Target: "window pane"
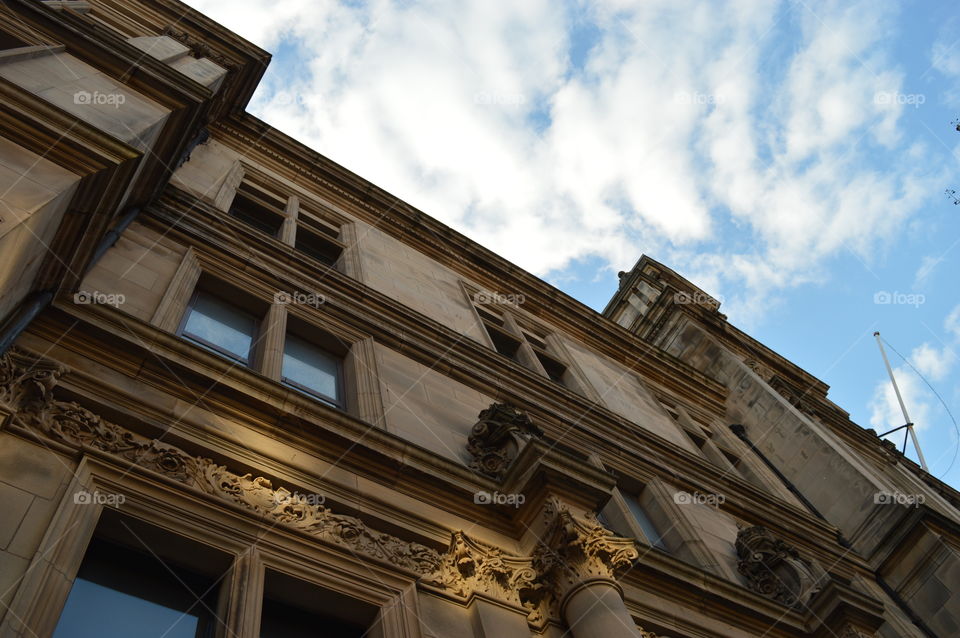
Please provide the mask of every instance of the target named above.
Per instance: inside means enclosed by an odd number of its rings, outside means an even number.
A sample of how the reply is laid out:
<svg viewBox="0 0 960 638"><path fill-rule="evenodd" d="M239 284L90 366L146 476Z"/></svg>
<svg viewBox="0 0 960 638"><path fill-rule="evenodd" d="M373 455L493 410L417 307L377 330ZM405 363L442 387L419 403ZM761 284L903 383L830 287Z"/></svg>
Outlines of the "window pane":
<svg viewBox="0 0 960 638"><path fill-rule="evenodd" d="M339 382L339 359L333 355L314 345L292 334L288 334L285 341L282 374L285 381L297 384L335 401L339 400L338 386Z"/></svg>
<svg viewBox="0 0 960 638"><path fill-rule="evenodd" d="M662 536L653 523L642 506L641 506L636 497L627 497L625 499L635 519L641 528L649 543L655 547L666 550L666 547L662 540Z"/></svg>
<svg viewBox="0 0 960 638"><path fill-rule="evenodd" d="M211 578L191 572L156 556L143 554L120 545L94 538L87 550L53 635L57 638L195 638L208 635L218 594L215 583Z"/></svg>
<svg viewBox="0 0 960 638"><path fill-rule="evenodd" d="M369 635L369 630L361 625L355 624L327 615L309 612L290 605L264 598L261 616L260 638L315 638L320 635L326 638L362 638ZM322 632L317 631L322 627Z"/></svg>
<svg viewBox="0 0 960 638"><path fill-rule="evenodd" d="M255 332L256 322L253 316L214 297L201 292L195 299L183 330L184 335L200 339L221 349L244 361L248 358Z"/></svg>
<svg viewBox="0 0 960 638"><path fill-rule="evenodd" d="M60 638L128 638L135 635L141 638L192 638L196 636L199 619L196 615L189 614L103 586L78 577L74 583L53 637Z"/></svg>

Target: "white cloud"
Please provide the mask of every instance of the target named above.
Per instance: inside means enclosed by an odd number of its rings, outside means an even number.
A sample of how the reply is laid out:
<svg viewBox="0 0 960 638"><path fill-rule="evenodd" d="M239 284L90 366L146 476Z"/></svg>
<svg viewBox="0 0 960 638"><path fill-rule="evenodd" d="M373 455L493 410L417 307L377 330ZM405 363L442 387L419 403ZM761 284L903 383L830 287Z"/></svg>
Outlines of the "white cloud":
<svg viewBox="0 0 960 638"><path fill-rule="evenodd" d="M895 377L910 418L918 431L930 426L931 401L933 397L923 385L922 381L907 366L901 366L894 369ZM876 384L870 407L871 411L870 424L879 434L904 424L904 419L894 389L888 378ZM904 432L900 431L891 436L891 440L902 441Z"/></svg>
<svg viewBox="0 0 960 638"><path fill-rule="evenodd" d="M931 381L940 380L946 376L956 359L956 355L949 346L939 349L932 346L928 343L924 343L912 351L910 358L911 362L917 370Z"/></svg>
<svg viewBox="0 0 960 638"><path fill-rule="evenodd" d="M765 0L735 0L725 4L687 0L605 1L582 6L538 0L461 3L437 0L422 2L317 3L307 0L192 0L193 5L263 46L276 49L281 41L298 46L303 72L291 76L271 75L251 106L267 121L538 275L562 268L575 259L597 256L615 271L630 267L642 251L665 259L718 294L741 289L724 307L735 316L760 312L776 290L813 280L826 259L845 249L867 257L892 239L928 195L943 192L933 153L919 146L904 148L899 121L904 105L876 97L901 90L902 72L885 57L896 20L892 5L869 2L772 3ZM573 14L593 23L599 36L580 67L570 63ZM275 100L277 90L292 91L298 99Z"/></svg>

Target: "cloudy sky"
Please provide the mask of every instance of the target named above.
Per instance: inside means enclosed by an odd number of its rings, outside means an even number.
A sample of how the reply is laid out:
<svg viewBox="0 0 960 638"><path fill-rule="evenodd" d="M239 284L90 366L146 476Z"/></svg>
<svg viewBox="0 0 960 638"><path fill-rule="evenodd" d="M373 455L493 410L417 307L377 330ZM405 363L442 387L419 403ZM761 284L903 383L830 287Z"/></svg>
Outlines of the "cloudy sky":
<svg viewBox="0 0 960 638"><path fill-rule="evenodd" d="M600 311L616 288L616 275L645 253L663 261L719 298L731 321L831 385L831 396L863 426L884 430L903 424L871 333L878 329L960 416L960 210L944 192L960 186L960 135L950 123L960 117L960 8L954 0L834 2L807 0L634 0L628 1L188 0L190 4L275 55L249 111ZM951 466L958 438L943 406L912 368L890 353L933 473L960 487L960 458Z"/></svg>

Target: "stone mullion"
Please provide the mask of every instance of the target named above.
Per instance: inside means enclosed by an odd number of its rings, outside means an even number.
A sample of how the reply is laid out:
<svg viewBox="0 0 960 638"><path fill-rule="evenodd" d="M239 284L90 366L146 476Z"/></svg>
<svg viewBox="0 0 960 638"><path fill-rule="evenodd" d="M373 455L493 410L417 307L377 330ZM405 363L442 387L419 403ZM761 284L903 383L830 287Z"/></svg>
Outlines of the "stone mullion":
<svg viewBox="0 0 960 638"><path fill-rule="evenodd" d="M284 220L281 227L279 239L284 243L292 247L295 246L299 213L300 208L299 199L296 195L292 195L288 198L284 213Z"/></svg>
<svg viewBox="0 0 960 638"><path fill-rule="evenodd" d="M249 550L236 558L228 576L224 579L218 611L222 614L222 620L215 629L215 638L257 638L259 634L264 585L264 576L265 572L258 550L253 545Z"/></svg>
<svg viewBox="0 0 960 638"><path fill-rule="evenodd" d="M262 321L257 336L256 354L254 365L263 375L275 381L279 381L282 375L283 355L287 321L286 303L274 302L270 307L265 317Z"/></svg>

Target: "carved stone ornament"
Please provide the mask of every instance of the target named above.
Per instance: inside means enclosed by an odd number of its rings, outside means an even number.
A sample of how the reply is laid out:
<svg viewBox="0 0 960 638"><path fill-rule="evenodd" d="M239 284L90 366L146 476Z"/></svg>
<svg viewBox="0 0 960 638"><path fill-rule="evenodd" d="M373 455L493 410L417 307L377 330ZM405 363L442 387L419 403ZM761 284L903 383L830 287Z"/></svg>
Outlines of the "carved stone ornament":
<svg viewBox="0 0 960 638"><path fill-rule="evenodd" d="M518 605L524 605L524 594L535 587L536 573L532 567L532 558L512 556L495 547L481 543L470 538L464 532L454 532L449 549L443 556L438 570L421 581L425 585L443 590L463 600L475 593L485 594Z"/></svg>
<svg viewBox="0 0 960 638"><path fill-rule="evenodd" d="M841 632L839 633L838 638L876 638L876 634L865 632L851 625L845 625Z"/></svg>
<svg viewBox="0 0 960 638"><path fill-rule="evenodd" d="M532 422L527 414L508 404L494 403L488 408L480 412L478 421L473 427L468 439L467 450L473 458L468 467L498 480L502 478L525 444L532 438L542 436L542 432Z"/></svg>
<svg viewBox="0 0 960 638"><path fill-rule="evenodd" d="M769 382L773 375L771 371L763 365L754 359L747 359L744 364L762 379L767 382Z"/></svg>
<svg viewBox="0 0 960 638"><path fill-rule="evenodd" d="M791 607L805 607L820 590L825 573L809 561L802 559L794 548L771 534L764 526L753 526L739 530L735 545L739 559L738 570L746 579L749 588L759 594Z"/></svg>

